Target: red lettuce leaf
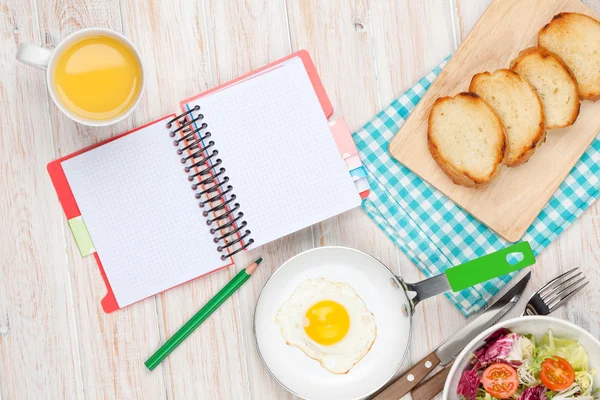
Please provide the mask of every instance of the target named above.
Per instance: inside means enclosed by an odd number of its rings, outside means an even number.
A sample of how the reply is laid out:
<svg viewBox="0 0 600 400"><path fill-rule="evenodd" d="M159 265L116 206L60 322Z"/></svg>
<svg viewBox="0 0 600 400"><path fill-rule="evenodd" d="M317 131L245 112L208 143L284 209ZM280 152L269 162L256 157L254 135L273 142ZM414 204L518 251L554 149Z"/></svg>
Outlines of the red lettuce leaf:
<svg viewBox="0 0 600 400"><path fill-rule="evenodd" d="M467 400L475 400L478 390L480 379L478 372L474 369L470 370L465 370L462 374L458 384L457 390L457 394Z"/></svg>
<svg viewBox="0 0 600 400"><path fill-rule="evenodd" d="M524 390L519 399L520 400L547 400L546 392L546 388L542 385L538 385L538 386L531 387Z"/></svg>
<svg viewBox="0 0 600 400"><path fill-rule="evenodd" d="M510 333L503 336L498 339L493 343L491 343L487 350L485 354L485 359L505 359L509 353L513 345L518 339L519 335L514 333Z"/></svg>
<svg viewBox="0 0 600 400"><path fill-rule="evenodd" d="M506 335L512 332L506 328L501 328L495 331L484 340L485 344L478 350L474 353L477 360L481 359L486 353L489 347L494 344L497 340ZM473 362L474 364L477 362Z"/></svg>
<svg viewBox="0 0 600 400"><path fill-rule="evenodd" d="M486 343L481 348L474 352L474 356L471 361L474 365L474 369L478 370L486 367L492 363L502 362L516 366L522 364L518 361L508 362L505 357L510 353L512 346L517 342L519 335L515 333L511 333L507 328L500 328L483 341Z"/></svg>

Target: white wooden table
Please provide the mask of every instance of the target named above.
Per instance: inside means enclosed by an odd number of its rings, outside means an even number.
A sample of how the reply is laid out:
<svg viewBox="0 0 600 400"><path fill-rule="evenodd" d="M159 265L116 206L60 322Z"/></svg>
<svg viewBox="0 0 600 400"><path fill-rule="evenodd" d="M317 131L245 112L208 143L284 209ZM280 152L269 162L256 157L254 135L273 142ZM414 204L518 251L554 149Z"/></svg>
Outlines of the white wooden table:
<svg viewBox="0 0 600 400"><path fill-rule="evenodd" d="M257 399L292 398L265 372L253 343L252 316L256 298L268 276L285 260L303 250L324 245L351 246L374 255L411 282L424 278L409 260L360 209L358 209L237 257L238 268L228 268L107 316L99 305L106 290L93 258L80 258L44 167L49 161L177 110L178 101L305 47L312 55L338 116L344 116L353 131L456 49L487 6L490 0L302 0L249 0L241 1L199 0L0 0L0 315L0 399L116 398L121 399ZM147 88L141 105L129 119L109 129L91 129L69 122L49 100L42 72L14 62L18 42L32 42L52 47L74 30L96 26L120 30L139 47L147 68ZM600 203L590 208L538 258L529 292L560 272L579 265L593 283L556 314L600 335ZM146 358L242 267L260 254L265 260L254 277L151 374L143 365ZM431 350L468 321L442 296L423 302L414 318L414 337L404 369ZM588 4L600 12L600 0L586 0Z"/></svg>

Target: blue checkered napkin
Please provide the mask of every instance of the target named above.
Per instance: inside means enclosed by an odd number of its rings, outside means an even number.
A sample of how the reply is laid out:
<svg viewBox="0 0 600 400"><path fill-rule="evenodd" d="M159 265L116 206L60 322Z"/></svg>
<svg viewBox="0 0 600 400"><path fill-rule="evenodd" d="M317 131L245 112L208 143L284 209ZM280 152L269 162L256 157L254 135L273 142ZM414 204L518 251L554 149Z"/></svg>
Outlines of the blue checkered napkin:
<svg viewBox="0 0 600 400"><path fill-rule="evenodd" d="M479 222L434 188L391 157L388 152L388 144L445 65L444 62L352 135L366 170L371 189L369 197L363 201L362 206L367 213L428 277L438 274L451 267L500 249L510 244ZM593 203L600 193L600 140L596 139L588 149L527 231L523 239L531 244L533 250L536 255L555 238L589 206ZM493 280L459 292L446 295L466 316L480 309L512 278L508 276Z"/></svg>

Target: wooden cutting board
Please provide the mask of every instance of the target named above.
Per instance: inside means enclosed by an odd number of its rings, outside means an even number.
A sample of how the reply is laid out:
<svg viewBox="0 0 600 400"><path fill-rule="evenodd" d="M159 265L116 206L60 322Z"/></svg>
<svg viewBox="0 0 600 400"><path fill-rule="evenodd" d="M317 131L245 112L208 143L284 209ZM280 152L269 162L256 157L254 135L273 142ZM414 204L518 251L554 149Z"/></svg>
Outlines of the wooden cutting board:
<svg viewBox="0 0 600 400"><path fill-rule="evenodd" d="M494 0L420 102L389 146L390 153L399 161L435 187L480 221L509 241L514 242L520 240L528 228L596 136L600 129L600 102L582 102L579 118L571 127L549 131L545 142L525 165L515 168L503 168L498 177L488 185L480 188L468 188L454 184L442 171L432 158L427 146L427 121L432 105L437 98L467 91L473 74L507 67L520 51L537 43L537 32L559 12L570 11L586 14L600 20L599 16L578 0Z"/></svg>

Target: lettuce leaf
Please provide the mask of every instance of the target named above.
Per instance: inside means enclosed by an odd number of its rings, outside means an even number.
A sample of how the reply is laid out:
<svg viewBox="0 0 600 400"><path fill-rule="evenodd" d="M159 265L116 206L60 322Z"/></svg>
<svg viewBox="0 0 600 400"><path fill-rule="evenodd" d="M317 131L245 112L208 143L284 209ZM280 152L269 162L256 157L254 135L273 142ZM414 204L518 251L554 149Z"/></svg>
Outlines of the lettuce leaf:
<svg viewBox="0 0 600 400"><path fill-rule="evenodd" d="M482 388L480 388L477 395L476 400L500 400L492 396L488 393Z"/></svg>
<svg viewBox="0 0 600 400"><path fill-rule="evenodd" d="M546 392L546 388L542 385L536 385L538 386L529 387L524 390L519 398L519 400L547 400Z"/></svg>
<svg viewBox="0 0 600 400"><path fill-rule="evenodd" d="M567 360L576 372L589 370L589 358L587 352L580 343L574 340L566 339L560 339L555 337L550 329L542 338L539 343L538 361L543 361L543 359L558 356Z"/></svg>
<svg viewBox="0 0 600 400"><path fill-rule="evenodd" d="M457 390L457 394L463 398L467 400L475 400L477 395L480 381L479 373L474 369L470 370L465 370L461 376L458 385Z"/></svg>
<svg viewBox="0 0 600 400"><path fill-rule="evenodd" d="M520 384L529 387L538 385L541 382L539 378L540 365L535 363L533 358L529 358L524 360L522 364L517 368L518 379Z"/></svg>
<svg viewBox="0 0 600 400"><path fill-rule="evenodd" d="M484 340L485 344L479 349L474 353L475 359L474 364L476 364L478 360L484 358L487 351L495 342L501 338L506 335L511 334L511 331L505 328L501 328L495 331Z"/></svg>
<svg viewBox="0 0 600 400"><path fill-rule="evenodd" d="M517 361L522 363L526 360L530 359L533 355L535 347L534 343L528 338L519 334L517 340L514 342L512 347L509 352L506 356L506 361Z"/></svg>
<svg viewBox="0 0 600 400"><path fill-rule="evenodd" d="M553 396L553 400L568 400L572 399L585 400L594 400L594 396L590 395L586 395L582 394L582 390L576 381L568 388L563 391L557 393Z"/></svg>
<svg viewBox="0 0 600 400"><path fill-rule="evenodd" d="M520 335L515 333L511 333L497 339L495 342L490 345L485 354L485 361L493 359L506 359L511 350L519 339Z"/></svg>
<svg viewBox="0 0 600 400"><path fill-rule="evenodd" d="M479 370L486 367L492 363L503 362L517 366L521 364L521 361L508 361L507 357L511 350L519 339L520 335L516 333L511 333L508 329L502 328L493 333L483 341L486 343L474 353L474 357L472 361L474 365L474 369Z"/></svg>
<svg viewBox="0 0 600 400"><path fill-rule="evenodd" d="M591 395L593 388L593 376L595 371L580 371L575 373L575 381L579 386L581 390L581 395Z"/></svg>

